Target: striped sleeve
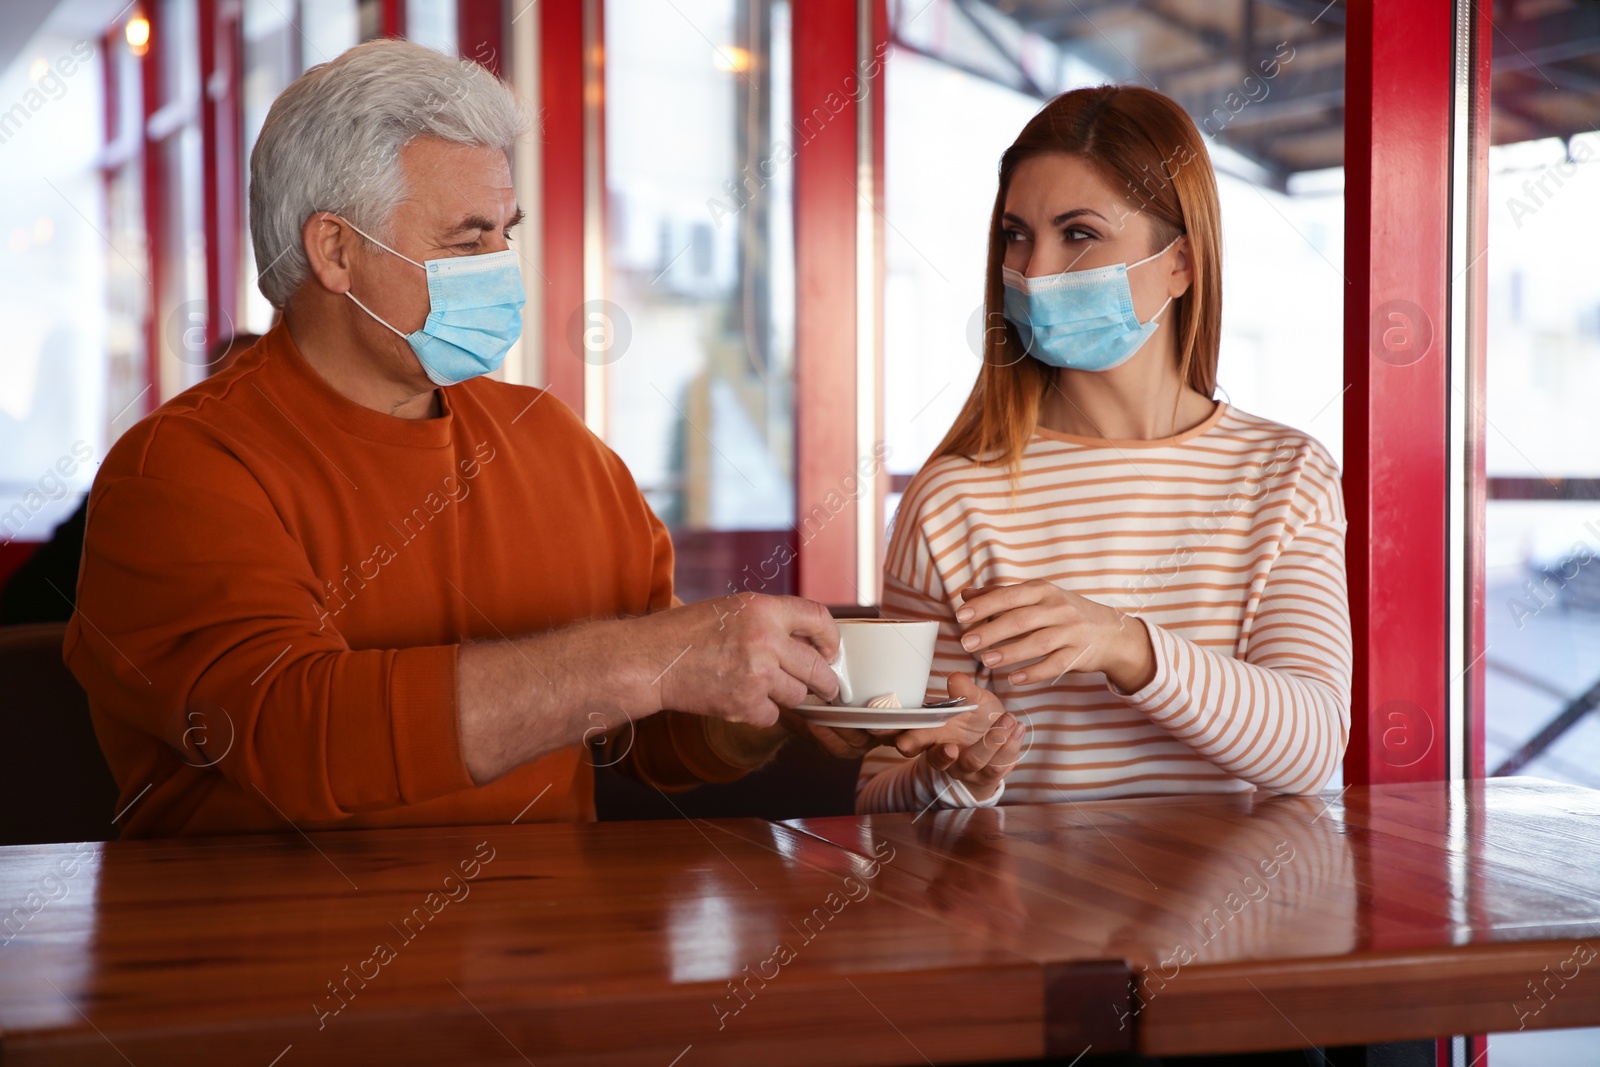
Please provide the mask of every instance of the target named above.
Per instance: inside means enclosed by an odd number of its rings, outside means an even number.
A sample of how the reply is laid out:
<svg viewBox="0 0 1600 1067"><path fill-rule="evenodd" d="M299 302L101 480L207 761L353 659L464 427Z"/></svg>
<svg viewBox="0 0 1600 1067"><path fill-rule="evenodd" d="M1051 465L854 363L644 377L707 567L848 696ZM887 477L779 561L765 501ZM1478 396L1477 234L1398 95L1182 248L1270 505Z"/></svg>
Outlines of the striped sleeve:
<svg viewBox="0 0 1600 1067"><path fill-rule="evenodd" d="M1269 791L1297 794L1315 793L1326 784L1343 756L1349 731L1352 647L1346 590L1344 542L1346 525L1340 489L1331 461L1317 462L1315 456L1301 475L1292 510L1301 521L1278 555L1263 584L1247 644L1240 658L1212 651L1145 620L1158 665L1154 679L1139 692L1119 695L1168 733L1229 774Z"/></svg>
<svg viewBox="0 0 1600 1067"><path fill-rule="evenodd" d="M882 613L885 617L939 622L940 626L926 699L941 700L948 698L947 679L952 672L981 670L981 665L960 646L961 630L954 617L954 610L918 519L915 499L920 495L915 488L903 500L886 558ZM899 811L921 811L934 806L946 808L989 807L998 803L1004 791L1004 782L986 801L976 802L963 783L932 767L920 756L908 760L891 747L878 747L864 759L857 785L856 807L859 814Z"/></svg>

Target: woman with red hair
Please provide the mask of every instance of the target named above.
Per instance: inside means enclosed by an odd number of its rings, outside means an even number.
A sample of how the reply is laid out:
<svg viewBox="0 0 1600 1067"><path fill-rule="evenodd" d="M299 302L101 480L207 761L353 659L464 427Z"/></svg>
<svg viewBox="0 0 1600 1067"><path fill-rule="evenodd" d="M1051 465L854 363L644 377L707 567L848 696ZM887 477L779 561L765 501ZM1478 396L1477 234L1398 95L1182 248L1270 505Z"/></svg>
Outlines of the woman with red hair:
<svg viewBox="0 0 1600 1067"><path fill-rule="evenodd" d="M886 560L883 614L942 624L929 696L974 699L978 707L938 730L908 732L866 757L856 795L862 812L1185 792L1316 792L1341 760L1348 734L1351 654L1344 557L1345 522L1337 466L1317 440L1214 399L1221 330L1221 238L1218 193L1206 149L1190 117L1166 96L1138 87L1105 86L1063 93L1038 112L1002 157L990 232L983 367L957 421L902 498Z"/></svg>

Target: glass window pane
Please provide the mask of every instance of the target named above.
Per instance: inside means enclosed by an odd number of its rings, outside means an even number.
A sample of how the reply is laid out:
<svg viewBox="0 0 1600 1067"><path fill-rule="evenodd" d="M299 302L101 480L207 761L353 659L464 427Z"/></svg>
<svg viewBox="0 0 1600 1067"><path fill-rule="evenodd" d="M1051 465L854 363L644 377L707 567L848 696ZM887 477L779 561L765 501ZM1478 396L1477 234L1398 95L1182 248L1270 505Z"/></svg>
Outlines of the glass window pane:
<svg viewBox="0 0 1600 1067"><path fill-rule="evenodd" d="M287 0L245 0L243 9L242 140L241 174L247 190L249 158L272 103L299 75L312 66L329 61L361 41L361 24L359 0L303 0L297 5ZM272 325L273 309L257 286L258 273L249 232L248 195L241 195L240 241L245 309L244 321L237 325L241 332L266 333Z"/></svg>
<svg viewBox="0 0 1600 1067"><path fill-rule="evenodd" d="M271 104L300 73L299 58L301 50L299 32L290 13L294 7L271 0L246 0L243 11L242 148L241 168L248 188L248 162ZM248 195L241 197L241 251L245 315L241 330L264 335L271 326L273 309L257 287L258 270L249 231Z"/></svg>
<svg viewBox="0 0 1600 1067"><path fill-rule="evenodd" d="M147 322L151 297L143 176L143 96L138 57L131 51L122 32L113 32L108 41L113 53L109 64L117 88L105 97L106 105L117 108L110 124L112 137L104 152L111 171L105 187L108 247L105 252L107 297L106 352L107 360L106 447L159 402L149 394L147 371Z"/></svg>
<svg viewBox="0 0 1600 1067"><path fill-rule="evenodd" d="M727 593L747 564L754 566L791 541L794 518L792 167L774 138L789 122L789 9L784 3L707 0L664 5L650 0L608 0L605 7L606 294L614 318L632 333L625 351L594 357L606 363L606 438L625 460L658 514L672 527L678 552L678 593L688 599ZM787 569L763 590L775 593L793 587Z"/></svg>
<svg viewBox="0 0 1600 1067"><path fill-rule="evenodd" d="M300 0L300 71L331 60L361 41L359 13L356 0ZM292 5L285 3L284 7L292 11Z"/></svg>
<svg viewBox="0 0 1600 1067"><path fill-rule="evenodd" d="M1600 394L1600 272L1593 269L1592 237L1600 225L1600 38L1573 41L1561 28L1560 10L1497 24L1522 50L1503 62L1497 54L1492 92L1488 201L1487 415L1486 754L1490 773L1520 773L1600 787L1600 717L1588 713L1600 700L1600 465L1600 439L1593 433L1594 398Z"/></svg>
<svg viewBox="0 0 1600 1067"><path fill-rule="evenodd" d="M106 426L122 393L107 393L106 352L119 309L106 309L106 286L126 281L120 271L144 270L139 244L109 246L103 236L107 190L100 167L105 128L100 43L49 23L16 46L14 58L0 70L0 97L13 104L0 117L0 249L0 314L7 328L5 355L0 360L0 543L47 540L55 526L75 509L110 441ZM143 356L141 337L117 336Z"/></svg>
<svg viewBox="0 0 1600 1067"><path fill-rule="evenodd" d="M457 51L457 5L455 0L406 0L406 35L407 39L453 56Z"/></svg>

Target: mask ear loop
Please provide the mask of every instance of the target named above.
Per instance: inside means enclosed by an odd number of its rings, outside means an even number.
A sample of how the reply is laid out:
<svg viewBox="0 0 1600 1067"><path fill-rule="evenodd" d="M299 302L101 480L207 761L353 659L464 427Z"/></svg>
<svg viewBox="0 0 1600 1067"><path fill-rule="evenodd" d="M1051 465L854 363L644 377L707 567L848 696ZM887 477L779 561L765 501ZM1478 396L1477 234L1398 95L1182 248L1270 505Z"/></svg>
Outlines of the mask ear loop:
<svg viewBox="0 0 1600 1067"><path fill-rule="evenodd" d="M373 319L390 330L403 340L407 340L408 336L397 329L376 314L348 290L344 294Z"/></svg>
<svg viewBox="0 0 1600 1067"><path fill-rule="evenodd" d="M368 234L343 217L335 214L336 218L348 225L356 232L382 249L422 269L427 270L424 265L402 254Z"/></svg>
<svg viewBox="0 0 1600 1067"><path fill-rule="evenodd" d="M1180 234L1159 251L1133 264L1129 265L1128 270L1152 261L1163 255L1172 248L1184 234ZM1158 311L1154 314L1150 320L1146 320L1142 325L1157 321L1171 303L1174 298L1169 296Z"/></svg>
<svg viewBox="0 0 1600 1067"><path fill-rule="evenodd" d="M1148 325L1149 323L1156 322L1172 302L1174 298L1169 296L1158 311L1152 315L1151 319L1144 322L1140 325Z"/></svg>
<svg viewBox="0 0 1600 1067"><path fill-rule="evenodd" d="M1173 247L1185 234L1179 234L1166 246L1157 252L1150 255L1141 260L1129 265L1126 269L1132 270L1135 267L1143 265L1163 255Z"/></svg>
<svg viewBox="0 0 1600 1067"><path fill-rule="evenodd" d="M423 265L398 252L354 225L354 223L342 216L329 212L356 232L382 249L422 269L427 270ZM390 330L403 340L407 340L408 336L377 315L348 289L344 294L373 319Z"/></svg>

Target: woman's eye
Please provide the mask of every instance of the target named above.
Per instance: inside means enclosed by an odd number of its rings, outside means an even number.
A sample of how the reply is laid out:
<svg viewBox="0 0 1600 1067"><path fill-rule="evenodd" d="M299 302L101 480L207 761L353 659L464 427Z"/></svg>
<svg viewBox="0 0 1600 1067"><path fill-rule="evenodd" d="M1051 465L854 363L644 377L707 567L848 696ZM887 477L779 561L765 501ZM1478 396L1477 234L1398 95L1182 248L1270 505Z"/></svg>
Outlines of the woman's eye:
<svg viewBox="0 0 1600 1067"><path fill-rule="evenodd" d="M1089 240L1096 239L1097 235L1091 231L1077 227L1070 227L1063 231L1063 235L1068 241L1077 240Z"/></svg>
<svg viewBox="0 0 1600 1067"><path fill-rule="evenodd" d="M1011 243L1026 240L1026 235L1017 230L1011 229L1003 231L1003 240L1007 243Z"/></svg>

